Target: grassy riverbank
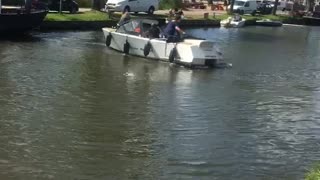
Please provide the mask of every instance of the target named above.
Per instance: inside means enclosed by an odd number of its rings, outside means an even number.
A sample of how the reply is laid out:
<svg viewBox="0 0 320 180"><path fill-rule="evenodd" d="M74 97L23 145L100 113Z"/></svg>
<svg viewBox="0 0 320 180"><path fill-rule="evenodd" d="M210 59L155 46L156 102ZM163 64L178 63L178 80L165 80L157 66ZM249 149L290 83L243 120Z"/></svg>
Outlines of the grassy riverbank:
<svg viewBox="0 0 320 180"><path fill-rule="evenodd" d="M96 11L85 11L87 12L82 12L77 14L61 13L63 14L55 13L50 13L46 16L45 21L106 21L110 20L107 14L108 13ZM276 15L278 16L270 15L258 15L254 16L248 15L246 15L242 17L248 20L259 19L268 19L280 21L284 22L286 21L299 20L299 18L292 17L285 15ZM225 19L230 16L226 14L221 15L217 15L213 16L211 13L208 20L220 20ZM190 19L195 20L204 20L203 15L199 16L200 15L196 16L195 15L191 16L186 16L186 20ZM139 14L138 16L135 16L133 13L132 17L133 17L144 17L148 15ZM159 18L163 18L166 16L162 15L155 15L152 17ZM118 14L114 14L115 18L119 18L120 14L116 13Z"/></svg>
<svg viewBox="0 0 320 180"><path fill-rule="evenodd" d="M315 166L306 174L305 180L320 180L320 164L319 164Z"/></svg>
<svg viewBox="0 0 320 180"><path fill-rule="evenodd" d="M76 14L62 13L63 14L57 13L48 13L45 19L45 21L106 21L110 20L107 14L103 12L95 11L88 11L84 12L81 12Z"/></svg>
<svg viewBox="0 0 320 180"><path fill-rule="evenodd" d="M48 14L45 19L46 22L68 22L66 21L72 22L76 21L83 22L92 22L104 21L108 22L114 20L112 21L116 21L120 18L121 14L120 13L116 13L114 14L112 19L110 19L107 13L98 11L84 11L86 12L81 12L77 14L61 13L63 14L55 13L48 13ZM253 16L249 15L245 15L246 16L243 16L244 19L253 21L263 19L269 19L284 22L282 23L297 24L304 24L304 22L302 18L293 17L286 15L276 15L278 16L270 15L259 15ZM214 15L213 13L209 15L208 19L204 19L203 15L198 15L186 16L186 20L184 21L188 22L188 20L202 20L205 22L213 21L217 22L223 19L225 19L230 16L226 14L224 14ZM132 14L132 18L143 18L147 17L149 18L151 17L149 15L145 14ZM150 18L160 19L163 19L167 16L163 15L154 15Z"/></svg>

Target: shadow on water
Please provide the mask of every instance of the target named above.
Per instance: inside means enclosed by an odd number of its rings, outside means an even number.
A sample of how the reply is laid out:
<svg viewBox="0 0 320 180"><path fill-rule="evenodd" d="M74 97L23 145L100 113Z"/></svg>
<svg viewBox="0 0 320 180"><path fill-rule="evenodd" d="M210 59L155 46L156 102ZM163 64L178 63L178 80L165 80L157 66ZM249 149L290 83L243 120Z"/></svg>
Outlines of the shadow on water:
<svg viewBox="0 0 320 180"><path fill-rule="evenodd" d="M21 34L7 34L4 36L5 35L0 35L0 42L6 42L4 41L15 42L37 42L41 41L41 37L36 36L36 34L28 33L23 33Z"/></svg>

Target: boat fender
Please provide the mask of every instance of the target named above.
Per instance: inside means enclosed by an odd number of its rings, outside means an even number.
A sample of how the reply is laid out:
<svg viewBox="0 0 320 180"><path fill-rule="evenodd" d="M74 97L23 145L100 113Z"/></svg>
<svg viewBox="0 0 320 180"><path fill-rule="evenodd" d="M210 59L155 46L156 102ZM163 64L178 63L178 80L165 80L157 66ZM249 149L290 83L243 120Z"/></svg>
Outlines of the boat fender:
<svg viewBox="0 0 320 180"><path fill-rule="evenodd" d="M126 55L127 54L129 53L130 45L127 40L123 47L123 51Z"/></svg>
<svg viewBox="0 0 320 180"><path fill-rule="evenodd" d="M106 46L108 46L109 47L111 43L112 36L110 32L109 34L106 38Z"/></svg>
<svg viewBox="0 0 320 180"><path fill-rule="evenodd" d="M151 50L152 46L150 42L148 42L144 47L144 56L148 56Z"/></svg>
<svg viewBox="0 0 320 180"><path fill-rule="evenodd" d="M177 52L176 48L174 48L170 51L169 58L169 62L172 62L170 63L174 62L174 61L176 57Z"/></svg>

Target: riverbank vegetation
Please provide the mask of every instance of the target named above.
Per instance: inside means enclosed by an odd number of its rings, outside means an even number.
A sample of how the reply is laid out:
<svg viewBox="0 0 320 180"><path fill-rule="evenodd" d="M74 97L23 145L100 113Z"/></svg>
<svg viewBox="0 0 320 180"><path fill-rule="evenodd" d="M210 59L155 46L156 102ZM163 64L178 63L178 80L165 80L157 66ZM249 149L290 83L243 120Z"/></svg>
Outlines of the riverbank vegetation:
<svg viewBox="0 0 320 180"><path fill-rule="evenodd" d="M59 14L61 13L48 13L45 19L45 21L106 21L110 20L107 14L103 12L97 11L92 10L92 11L83 12L75 14L65 13Z"/></svg>
<svg viewBox="0 0 320 180"><path fill-rule="evenodd" d="M182 4L182 0L160 0L159 7L161 9L166 9L177 8L181 8L183 3Z"/></svg>
<svg viewBox="0 0 320 180"><path fill-rule="evenodd" d="M320 180L320 164L319 164L315 166L306 174L305 180Z"/></svg>
<svg viewBox="0 0 320 180"><path fill-rule="evenodd" d="M295 17L287 15L258 15L254 16L248 15L242 15L243 18L250 21L256 20L269 19L275 21L280 21L284 23L293 24L304 24L303 19L304 18L299 17ZM229 14L215 15L211 15L213 14L209 15L208 20L215 20L219 21L225 19L226 19L231 16ZM187 20L205 20L204 16L202 15L197 15L199 16L186 17Z"/></svg>
<svg viewBox="0 0 320 180"><path fill-rule="evenodd" d="M108 17L107 13L93 10L91 11L81 12L77 14L61 13L63 14L55 13L48 13L45 19L45 21L107 21L112 20ZM242 16L247 20L272 19L270 20L280 21L284 23L299 24L303 24L303 20L302 18L294 17L286 15L258 15L254 16L248 15ZM230 16L226 14L222 14L224 15L215 15L217 16L210 15L207 20L212 20L221 21L219 20L225 19ZM186 20L206 20L203 16L204 15L193 16L186 16ZM156 19L163 19L166 17L163 15L154 15L153 17ZM120 18L121 14L117 13L116 12L113 16L115 20L116 19ZM143 19L144 15L143 14L139 15L136 17L142 17ZM132 15L133 18L136 15Z"/></svg>

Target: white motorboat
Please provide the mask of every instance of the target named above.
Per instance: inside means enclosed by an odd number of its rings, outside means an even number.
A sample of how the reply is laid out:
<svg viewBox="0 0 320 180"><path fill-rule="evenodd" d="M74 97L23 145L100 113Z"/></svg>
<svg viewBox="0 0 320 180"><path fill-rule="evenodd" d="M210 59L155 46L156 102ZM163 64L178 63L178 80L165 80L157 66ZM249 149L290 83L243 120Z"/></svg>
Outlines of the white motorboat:
<svg viewBox="0 0 320 180"><path fill-rule="evenodd" d="M261 20L257 20L256 22L256 25L264 26L268 26L277 27L282 26L282 22L278 21L273 21L269 19L265 19Z"/></svg>
<svg viewBox="0 0 320 180"><path fill-rule="evenodd" d="M223 27L228 27L239 28L244 26L245 24L245 19L243 18L238 19L233 17L228 17L227 19L223 20L220 21L220 25Z"/></svg>
<svg viewBox="0 0 320 180"><path fill-rule="evenodd" d="M106 40L106 45L111 48L122 52L126 54L134 55L153 59L157 59L170 62L180 64L191 67L197 67L201 66L206 67L224 67L228 66L222 58L222 54L214 42L208 40L190 39L184 39L179 42L168 42L166 38L149 38L145 37L145 32L147 32L150 28L152 24L158 25L158 21L149 19L136 19L128 22L124 24L117 28L103 28L103 32Z"/></svg>

